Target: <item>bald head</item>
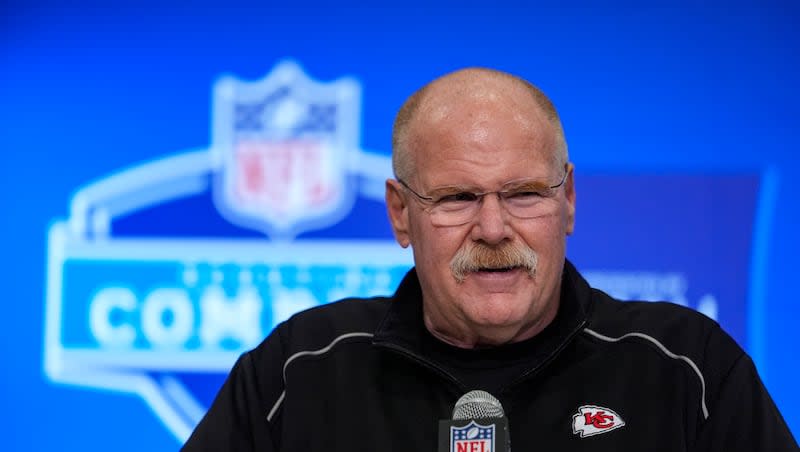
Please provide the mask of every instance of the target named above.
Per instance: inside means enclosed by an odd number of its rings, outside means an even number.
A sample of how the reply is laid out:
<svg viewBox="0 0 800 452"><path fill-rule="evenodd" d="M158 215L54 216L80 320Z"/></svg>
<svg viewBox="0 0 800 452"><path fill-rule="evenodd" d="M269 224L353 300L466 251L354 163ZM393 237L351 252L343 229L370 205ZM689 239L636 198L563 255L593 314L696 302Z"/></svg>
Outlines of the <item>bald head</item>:
<svg viewBox="0 0 800 452"><path fill-rule="evenodd" d="M567 147L559 117L552 103L542 91L525 80L504 72L483 68L467 68L447 74L425 85L408 98L399 111L394 122L392 138L392 162L395 175L401 179L408 180L416 169L414 149L414 142L425 127L435 126L439 122L460 109L493 104L499 105L520 117L520 123L534 121L551 127L555 137L552 152L553 164L557 167L563 166L567 161Z"/></svg>

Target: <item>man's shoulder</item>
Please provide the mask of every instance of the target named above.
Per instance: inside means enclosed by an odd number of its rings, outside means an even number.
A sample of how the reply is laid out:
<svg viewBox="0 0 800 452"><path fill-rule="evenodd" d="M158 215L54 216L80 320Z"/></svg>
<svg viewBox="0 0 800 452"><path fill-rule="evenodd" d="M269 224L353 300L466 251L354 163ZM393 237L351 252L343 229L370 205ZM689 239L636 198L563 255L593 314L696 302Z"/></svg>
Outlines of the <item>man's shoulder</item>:
<svg viewBox="0 0 800 452"><path fill-rule="evenodd" d="M674 324L683 328L692 327L700 329L719 328L717 322L703 314L693 309L668 301L655 301L621 300L615 298L598 289L592 289L592 294L594 315L592 317L595 322L612 325L623 328L630 327L636 327L662 329Z"/></svg>
<svg viewBox="0 0 800 452"><path fill-rule="evenodd" d="M391 298L385 297L376 297L372 298L348 298L325 304L298 312L277 326L272 336L278 336L286 351L320 349L340 340L354 341L371 341L372 336L392 303Z"/></svg>
<svg viewBox="0 0 800 452"><path fill-rule="evenodd" d="M585 332L596 339L609 343L636 341L652 344L670 354L691 356L702 360L706 348L712 343L723 347L732 356L740 355L741 350L734 340L724 332L716 321L697 311L671 302L627 301L618 300L599 290L592 289L593 311Z"/></svg>

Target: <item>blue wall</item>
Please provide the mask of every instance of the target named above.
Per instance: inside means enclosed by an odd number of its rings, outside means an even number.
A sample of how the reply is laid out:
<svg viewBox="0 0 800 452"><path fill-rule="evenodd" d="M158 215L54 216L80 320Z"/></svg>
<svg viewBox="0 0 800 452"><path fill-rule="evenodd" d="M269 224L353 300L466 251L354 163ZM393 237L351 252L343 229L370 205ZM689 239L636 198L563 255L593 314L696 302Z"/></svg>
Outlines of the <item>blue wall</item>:
<svg viewBox="0 0 800 452"><path fill-rule="evenodd" d="M43 2L11 0L0 5L0 234L3 252L0 349L5 360L0 396L6 441L19 450L113 450L175 449L176 441L141 399L132 396L54 385L45 378L42 365L46 231L52 219L66 216L70 196L79 186L134 164L209 143L211 84L224 72L246 79L260 78L284 57L295 58L314 77L325 81L349 74L359 79L363 88L361 147L388 154L391 123L396 109L410 92L439 74L466 65L489 66L521 74L550 94L561 112L577 173L648 173L769 174L771 211L763 221L768 233L752 252L764 277L762 292L766 310L761 342L745 344L757 360L762 377L796 435L800 431L799 396L793 377L800 371L800 362L793 354L795 260L800 248L797 230L800 190L797 128L800 111L798 68L800 8L793 2L751 2L715 7L680 1L669 6L637 7L610 1L604 6L542 6L512 1L489 7L480 2L407 4L403 6L362 6L355 2L296 5L292 3L202 2ZM625 203L624 188L609 202ZM582 228L579 192L577 238ZM676 229L685 222L675 218Z"/></svg>

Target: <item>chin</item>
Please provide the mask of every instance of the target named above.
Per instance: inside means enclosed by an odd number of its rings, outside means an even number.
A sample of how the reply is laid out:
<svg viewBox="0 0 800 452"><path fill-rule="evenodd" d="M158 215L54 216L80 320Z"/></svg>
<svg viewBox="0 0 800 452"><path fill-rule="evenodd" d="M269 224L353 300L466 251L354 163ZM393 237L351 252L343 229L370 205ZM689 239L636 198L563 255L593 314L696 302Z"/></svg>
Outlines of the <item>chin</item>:
<svg viewBox="0 0 800 452"><path fill-rule="evenodd" d="M530 299L527 301L520 299L518 295L508 296L512 294L490 294L487 296L473 301L471 306L469 306L465 313L474 323L484 326L505 327L510 327L522 323L530 307Z"/></svg>

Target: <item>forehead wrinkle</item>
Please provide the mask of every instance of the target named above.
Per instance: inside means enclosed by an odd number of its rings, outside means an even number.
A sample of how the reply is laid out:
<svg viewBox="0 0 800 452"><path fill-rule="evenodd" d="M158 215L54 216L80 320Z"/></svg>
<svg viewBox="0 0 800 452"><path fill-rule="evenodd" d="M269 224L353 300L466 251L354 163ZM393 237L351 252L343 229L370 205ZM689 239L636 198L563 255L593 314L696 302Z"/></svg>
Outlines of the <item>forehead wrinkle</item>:
<svg viewBox="0 0 800 452"><path fill-rule="evenodd" d="M431 184L477 187L485 190L497 189L510 181L508 180L541 179L552 177L553 173L549 170L550 164L547 156L536 151L540 147L541 137L537 137L522 148L525 152L516 154L512 157L504 152L510 149L501 149L492 147L492 143L487 143L483 146L474 145L470 147L471 152L461 152L461 142L455 135L432 140L421 136L414 151L419 153L418 160L422 166L413 176L419 182L426 181L429 188ZM486 180L487 168L496 166L528 171L524 172L514 171L513 174L502 171L506 178L500 176ZM446 173L425 171L425 167L447 168ZM493 154L499 154L497 159L490 159Z"/></svg>
<svg viewBox="0 0 800 452"><path fill-rule="evenodd" d="M458 108L462 105L448 105L433 109L429 112L420 112L415 121L409 127L408 143L410 150L416 153L420 150L428 150L430 154L423 156L428 158L432 157L430 150L441 150L460 146L465 140L480 148L482 143L489 150L495 149L488 140L491 133L491 124L501 115L515 124L518 129L524 131L529 142L525 147L530 147L532 152L538 149L550 149L554 147L555 139L554 134L546 124L542 127L543 123L521 112L504 108L505 112L490 111L482 106L475 109L474 107Z"/></svg>

